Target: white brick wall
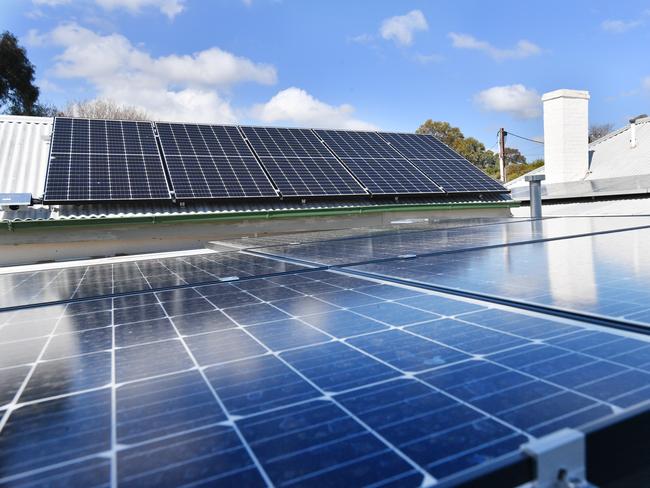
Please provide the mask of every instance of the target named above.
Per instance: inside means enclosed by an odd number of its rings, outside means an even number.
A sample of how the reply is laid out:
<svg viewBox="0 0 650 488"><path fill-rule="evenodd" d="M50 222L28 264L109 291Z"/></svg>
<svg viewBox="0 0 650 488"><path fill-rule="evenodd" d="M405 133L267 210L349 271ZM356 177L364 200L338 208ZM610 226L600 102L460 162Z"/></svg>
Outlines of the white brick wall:
<svg viewBox="0 0 650 488"><path fill-rule="evenodd" d="M589 95L588 91L568 90L558 90L542 95L544 120L544 152L546 183L553 183L580 180L584 178L588 170L588 105Z"/></svg>

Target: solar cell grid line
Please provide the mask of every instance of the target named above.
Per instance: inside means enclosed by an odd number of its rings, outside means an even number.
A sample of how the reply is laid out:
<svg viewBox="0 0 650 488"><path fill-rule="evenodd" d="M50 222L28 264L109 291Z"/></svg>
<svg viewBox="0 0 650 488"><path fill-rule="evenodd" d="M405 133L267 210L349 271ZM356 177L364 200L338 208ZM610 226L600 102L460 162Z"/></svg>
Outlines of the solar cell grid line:
<svg viewBox="0 0 650 488"><path fill-rule="evenodd" d="M245 198L278 198L277 192L252 152L235 126L225 126L155 122L158 132L163 152L174 190L177 199Z"/></svg>
<svg viewBox="0 0 650 488"><path fill-rule="evenodd" d="M437 184L392 148L374 132L315 129L314 132L372 194L379 195L437 194L444 192Z"/></svg>
<svg viewBox="0 0 650 488"><path fill-rule="evenodd" d="M345 196L366 195L368 194L344 166L333 156L316 136L308 129L271 128L240 126L240 130L255 152L266 170L284 197L329 196Z"/></svg>
<svg viewBox="0 0 650 488"><path fill-rule="evenodd" d="M48 203L107 201L166 200L171 198L161 159L156 144L151 122L121 121L56 117L53 128L44 195L44 201Z"/></svg>
<svg viewBox="0 0 650 488"><path fill-rule="evenodd" d="M404 133L389 133L379 132L379 136L407 158L419 169L443 188L447 193L488 192L504 193L509 191L495 180L491 178L460 155L431 135L424 135Z"/></svg>

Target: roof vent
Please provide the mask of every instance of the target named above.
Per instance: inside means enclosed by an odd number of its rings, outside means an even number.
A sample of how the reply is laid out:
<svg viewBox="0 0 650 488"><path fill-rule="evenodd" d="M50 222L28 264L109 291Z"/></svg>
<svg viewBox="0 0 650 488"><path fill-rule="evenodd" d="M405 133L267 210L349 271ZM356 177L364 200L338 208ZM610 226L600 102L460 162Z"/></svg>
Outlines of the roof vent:
<svg viewBox="0 0 650 488"><path fill-rule="evenodd" d="M647 114L642 114L632 118L629 120L630 124L630 148L635 148L637 145L636 127L637 123L638 120L643 119L648 117Z"/></svg>

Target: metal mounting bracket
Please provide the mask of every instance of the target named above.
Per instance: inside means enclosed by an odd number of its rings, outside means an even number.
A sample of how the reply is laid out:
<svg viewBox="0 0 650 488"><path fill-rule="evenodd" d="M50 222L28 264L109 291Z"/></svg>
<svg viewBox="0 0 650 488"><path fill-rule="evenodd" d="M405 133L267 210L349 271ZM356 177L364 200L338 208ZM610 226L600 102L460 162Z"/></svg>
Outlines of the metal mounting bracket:
<svg viewBox="0 0 650 488"><path fill-rule="evenodd" d="M596 488L586 480L585 459L586 461L584 433L573 429L566 428L541 438L522 445L522 450L536 460L536 480L532 486L536 488Z"/></svg>

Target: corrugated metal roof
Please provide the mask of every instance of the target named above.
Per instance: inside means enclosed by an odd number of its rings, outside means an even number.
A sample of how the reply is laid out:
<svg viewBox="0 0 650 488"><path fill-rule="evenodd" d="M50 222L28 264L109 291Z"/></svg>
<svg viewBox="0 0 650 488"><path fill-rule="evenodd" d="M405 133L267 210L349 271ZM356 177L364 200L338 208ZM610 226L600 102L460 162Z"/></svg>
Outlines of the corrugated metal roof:
<svg viewBox="0 0 650 488"><path fill-rule="evenodd" d="M597 216L646 215L650 215L650 198L640 198L638 199L624 199L604 201L595 201L579 202L563 204L544 204L542 210L543 217L568 216ZM518 217L528 217L531 209L527 206L512 209L513 216Z"/></svg>
<svg viewBox="0 0 650 488"><path fill-rule="evenodd" d="M0 193L31 193L34 198L39 198L43 195L44 189L53 119L46 117L10 116L0 115Z"/></svg>
<svg viewBox="0 0 650 488"><path fill-rule="evenodd" d="M426 205L473 204L483 204L513 201L508 194L489 195L482 196L473 195L444 196L433 198L403 198L396 202L390 199L373 199L308 201L304 204L289 201L241 203L189 203L182 207L173 203L105 203L90 205L59 205L51 206L37 205L24 210L0 212L0 222L11 222L55 220L60 221L90 219L126 218L243 214L267 212L315 211L337 209L358 209L362 207ZM0 116L0 193L13 193L22 192L31 193L34 198L42 198L46 175L53 118L10 116Z"/></svg>
<svg viewBox="0 0 650 488"><path fill-rule="evenodd" d="M361 199L345 201L316 201L303 203L279 201L275 202L241 203L192 203L183 207L170 203L149 203L103 204L87 205L35 206L24 210L0 212L0 221L7 222L41 221L45 220L68 221L72 220L95 219L188 216L207 216L242 215L258 213L299 212L313 212L331 210L354 210L368 207L423 206L444 206L452 204L475 205L499 203L514 203L508 194L487 194L482 196L462 195L431 198L403 198L398 201L383 199Z"/></svg>

